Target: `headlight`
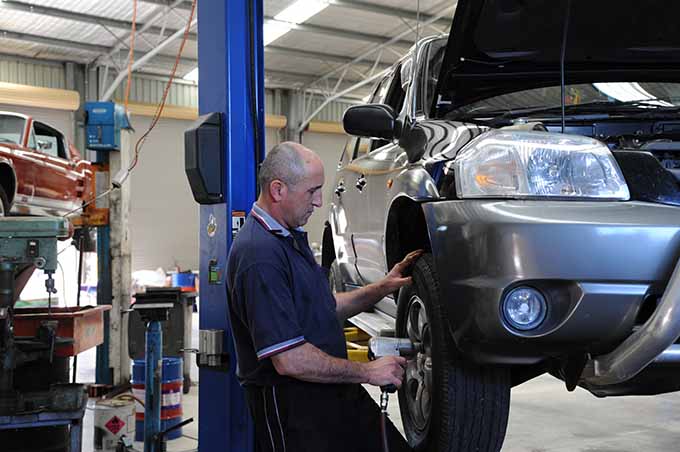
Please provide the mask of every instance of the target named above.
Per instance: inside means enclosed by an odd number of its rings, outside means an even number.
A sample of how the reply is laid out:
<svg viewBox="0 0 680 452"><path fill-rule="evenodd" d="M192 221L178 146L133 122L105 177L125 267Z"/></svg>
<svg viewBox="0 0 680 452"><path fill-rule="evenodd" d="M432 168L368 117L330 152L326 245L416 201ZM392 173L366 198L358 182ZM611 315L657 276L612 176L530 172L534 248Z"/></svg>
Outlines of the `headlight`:
<svg viewBox="0 0 680 452"><path fill-rule="evenodd" d="M480 136L463 149L453 162L458 196L462 198L480 198L489 197L522 198L550 197L559 198L591 198L617 200L629 200L629 191L619 167L609 149L602 142L582 136L536 132L492 130Z"/></svg>

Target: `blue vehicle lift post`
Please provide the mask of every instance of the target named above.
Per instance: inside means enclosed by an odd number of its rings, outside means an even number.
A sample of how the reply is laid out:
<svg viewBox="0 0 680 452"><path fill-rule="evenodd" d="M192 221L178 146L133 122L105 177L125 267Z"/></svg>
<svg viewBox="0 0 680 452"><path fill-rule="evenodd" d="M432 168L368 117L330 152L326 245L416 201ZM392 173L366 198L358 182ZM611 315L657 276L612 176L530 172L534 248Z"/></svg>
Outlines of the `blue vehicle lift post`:
<svg viewBox="0 0 680 452"><path fill-rule="evenodd" d="M256 174L258 162L262 160L264 153L264 79L262 33L263 21L263 0L216 0L198 2L199 106L200 115L219 112L222 123L222 179L224 188L224 202L200 206L200 330L223 330L223 350L229 357L228 372L203 365L199 370L200 391L199 396L199 452L210 452L218 450L248 452L253 450L253 429L243 391L235 377L236 359L228 316L225 277L227 255L235 233L234 226L239 226L256 198Z"/></svg>

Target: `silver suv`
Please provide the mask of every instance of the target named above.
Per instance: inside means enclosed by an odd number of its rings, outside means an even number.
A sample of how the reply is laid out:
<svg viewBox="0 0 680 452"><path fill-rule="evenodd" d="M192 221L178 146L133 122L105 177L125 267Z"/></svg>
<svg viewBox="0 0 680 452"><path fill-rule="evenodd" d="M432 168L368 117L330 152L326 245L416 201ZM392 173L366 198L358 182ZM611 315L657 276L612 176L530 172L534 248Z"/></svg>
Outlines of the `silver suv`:
<svg viewBox="0 0 680 452"><path fill-rule="evenodd" d="M345 130L352 136L342 154L323 240L323 264L330 269L334 290L347 290L375 282L412 249L427 250L413 270L413 284L352 321L374 334L391 334L412 339L420 351L409 363L399 397L406 437L417 450L499 452L505 435L512 387L548 372L564 381L568 391L580 385L597 396L648 395L680 390L680 305L680 274L676 269L680 248L680 30L675 22L680 4L656 1L642 9L627 1L459 0L450 37L422 39L378 85L368 104L351 107L344 116Z"/></svg>

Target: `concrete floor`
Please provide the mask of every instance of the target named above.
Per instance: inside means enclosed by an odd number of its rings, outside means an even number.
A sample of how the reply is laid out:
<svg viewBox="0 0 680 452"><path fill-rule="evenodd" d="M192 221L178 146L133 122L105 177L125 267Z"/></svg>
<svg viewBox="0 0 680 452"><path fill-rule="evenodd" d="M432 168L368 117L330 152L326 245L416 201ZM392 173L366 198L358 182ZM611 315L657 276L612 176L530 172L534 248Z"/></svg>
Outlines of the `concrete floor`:
<svg viewBox="0 0 680 452"><path fill-rule="evenodd" d="M578 389L572 393L567 392L561 381L546 375L531 381L513 390L512 395L510 418L503 452L670 452L680 450L680 393L651 397L635 397L599 399L582 389ZM389 408L390 417L403 434L397 397L391 396ZM368 389L376 401L380 390Z"/></svg>
<svg viewBox="0 0 680 452"><path fill-rule="evenodd" d="M680 393L651 397L633 397L598 399L581 389L571 393L567 392L563 383L550 376L542 376L513 390L509 424L503 452L671 452L680 450ZM196 449L198 433L198 386L193 386L189 395L184 396L183 402L185 418L194 417L195 422L182 429L185 437L168 442L168 452L191 451ZM78 381L94 381L94 353L80 355ZM93 452L93 412L90 408L86 413L84 423L83 452ZM390 399L389 409L390 417L397 427L402 430L397 398L394 394ZM194 341L198 335L198 315L194 315L193 323ZM378 401L379 392L377 388L367 387L372 396ZM194 366L191 377L196 381L198 372ZM143 450L142 443L135 443L136 450Z"/></svg>

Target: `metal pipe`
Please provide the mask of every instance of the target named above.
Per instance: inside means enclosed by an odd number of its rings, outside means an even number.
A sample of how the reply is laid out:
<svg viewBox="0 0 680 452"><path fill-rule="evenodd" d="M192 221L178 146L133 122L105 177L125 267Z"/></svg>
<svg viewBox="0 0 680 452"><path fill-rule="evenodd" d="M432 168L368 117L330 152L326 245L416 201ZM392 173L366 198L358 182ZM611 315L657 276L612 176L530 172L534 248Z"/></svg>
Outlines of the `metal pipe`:
<svg viewBox="0 0 680 452"><path fill-rule="evenodd" d="M162 333L161 322L155 320L148 323L145 335L145 402L144 425L144 452L160 452L157 447L157 437L161 430L161 402L162 394L161 390L162 366Z"/></svg>
<svg viewBox="0 0 680 452"><path fill-rule="evenodd" d="M672 356L676 349L671 349L664 358L662 354L672 346L680 334L680 260L676 265L665 291L656 310L650 319L613 351L608 354L592 358L587 364L581 378L588 383L596 385L610 385L626 381L632 378L661 355L662 361Z"/></svg>
<svg viewBox="0 0 680 452"><path fill-rule="evenodd" d="M163 17L167 12L167 8L158 6L152 13L148 15L155 14L149 18L144 18L139 22L145 21L144 25L137 31L138 34L143 33L147 31L152 27L154 22ZM121 49L120 44L117 44L110 49L109 49L105 57L106 58L110 58L117 52ZM168 5L164 5L171 10L178 6L185 1L183 0L178 0ZM131 33L127 33L124 38L120 38L125 41L129 38Z"/></svg>
<svg viewBox="0 0 680 452"><path fill-rule="evenodd" d="M344 96L348 93L357 89L377 79L382 77L388 73L391 68L382 71L338 93L325 99L318 108L305 119L301 124L298 129L300 132L303 131L316 115L331 102L339 98Z"/></svg>
<svg viewBox="0 0 680 452"><path fill-rule="evenodd" d="M184 35L184 30L179 30L169 37L134 63L131 70L134 71L141 67L157 54L171 43L180 37ZM126 71L120 71L112 83L107 89L100 101L108 101L114 93L118 86L127 75ZM193 19L189 28L193 28L197 24L197 19Z"/></svg>
<svg viewBox="0 0 680 452"><path fill-rule="evenodd" d="M370 49L357 57L351 62L333 69L322 76L309 85L312 85L321 81L340 71L344 70L345 66L350 65L362 60L370 55L399 41L404 37L412 33L410 29L408 29ZM449 10L456 7L458 2L456 1L452 4L450 4L450 0L448 0L439 4L447 4L447 6L443 7L436 15L432 16L421 24L423 27L431 24L445 16L446 16Z"/></svg>

